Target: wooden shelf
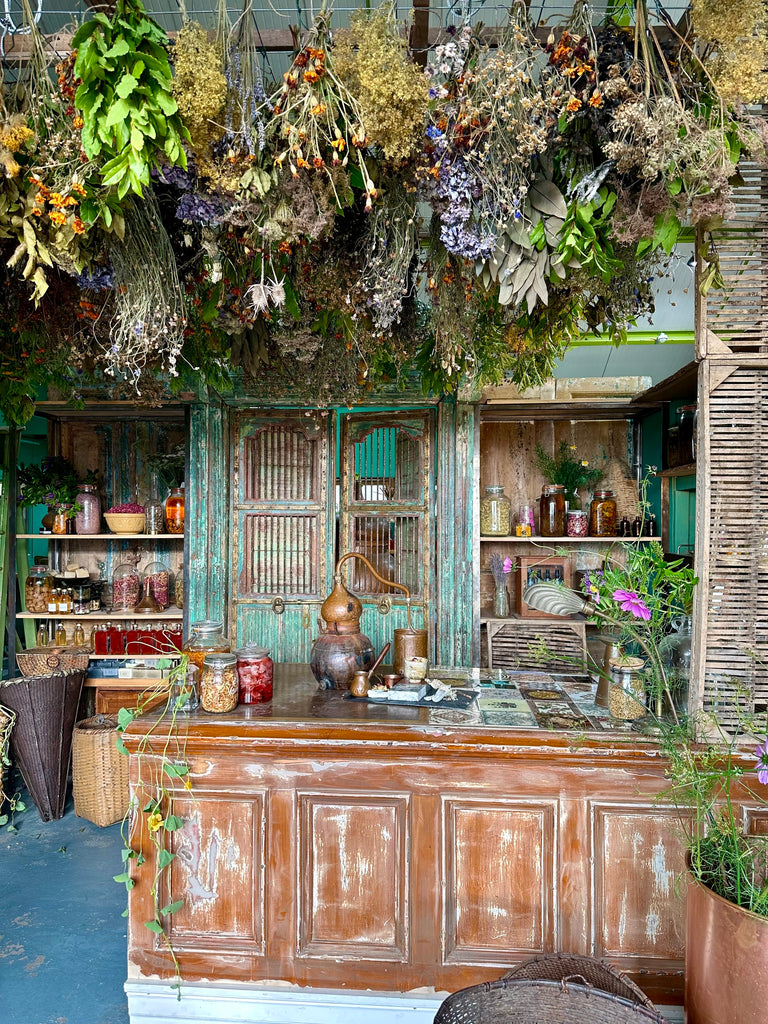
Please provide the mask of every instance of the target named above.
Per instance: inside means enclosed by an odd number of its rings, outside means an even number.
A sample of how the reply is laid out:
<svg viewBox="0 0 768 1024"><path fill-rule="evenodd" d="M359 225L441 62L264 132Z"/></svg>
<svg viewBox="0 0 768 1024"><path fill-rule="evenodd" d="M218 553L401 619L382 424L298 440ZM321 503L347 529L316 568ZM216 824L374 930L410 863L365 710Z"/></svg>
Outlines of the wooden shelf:
<svg viewBox="0 0 768 1024"><path fill-rule="evenodd" d="M486 609L485 611L481 610L480 623L509 623L519 624L521 623L544 626L558 625L563 623L586 622L588 621L584 615L580 613L566 616L559 616L556 618L542 618L525 616L521 616L517 613L512 613L505 617L499 617L494 615L491 609Z"/></svg>
<svg viewBox="0 0 768 1024"><path fill-rule="evenodd" d="M124 621L129 619L135 621L147 622L162 621L183 621L183 610L167 610L152 615L138 614L129 611L95 612L84 614L63 613L61 614L22 612L17 613L16 619L33 619L67 621Z"/></svg>
<svg viewBox="0 0 768 1024"><path fill-rule="evenodd" d="M685 476L696 475L696 463L692 463L657 472L656 476L662 478L675 478Z"/></svg>
<svg viewBox="0 0 768 1024"><path fill-rule="evenodd" d="M68 541L124 540L183 540L185 534L139 534L127 533L123 534L115 533L83 535L78 534L28 533L21 533L16 535L16 539Z"/></svg>
<svg viewBox="0 0 768 1024"><path fill-rule="evenodd" d="M138 659L143 660L150 659L181 658L181 652L175 651L166 653L139 653L101 654L89 653L90 660L123 659Z"/></svg>
<svg viewBox="0 0 768 1024"><path fill-rule="evenodd" d="M548 544L609 544L618 542L635 543L648 543L661 540L659 536L649 537L572 537L568 536L554 537L544 537L539 535L528 537L508 536L481 536L479 541L489 543L496 543L494 542L527 544L536 543Z"/></svg>

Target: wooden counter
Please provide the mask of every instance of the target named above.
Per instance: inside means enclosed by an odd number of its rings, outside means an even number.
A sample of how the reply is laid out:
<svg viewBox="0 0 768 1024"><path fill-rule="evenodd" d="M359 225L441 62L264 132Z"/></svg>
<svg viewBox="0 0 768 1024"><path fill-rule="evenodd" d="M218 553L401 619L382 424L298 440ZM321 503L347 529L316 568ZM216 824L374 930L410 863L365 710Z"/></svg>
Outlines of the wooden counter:
<svg viewBox="0 0 768 1024"><path fill-rule="evenodd" d="M605 957L630 973L658 1003L681 1001L685 910L678 879L684 861L672 810L655 799L665 787L662 761L652 739L608 733L558 733L493 727L449 708L384 707L344 700L341 692L319 692L306 666L279 666L273 702L215 716L200 712L184 717L178 757L191 767L192 790L175 789L172 811L186 820L184 829L166 835L176 859L162 877L161 905L183 898L183 908L165 920L184 978L250 983L280 981L326 989L451 990L496 977L529 955L558 949ZM129 919L129 975L135 979L172 978L173 968L162 939L143 926L152 916L150 889L155 867L150 856L142 867L135 867ZM167 742L167 729L151 715L134 723L125 737L132 754L146 734L157 751ZM147 777L152 763L132 756L131 783Z"/></svg>

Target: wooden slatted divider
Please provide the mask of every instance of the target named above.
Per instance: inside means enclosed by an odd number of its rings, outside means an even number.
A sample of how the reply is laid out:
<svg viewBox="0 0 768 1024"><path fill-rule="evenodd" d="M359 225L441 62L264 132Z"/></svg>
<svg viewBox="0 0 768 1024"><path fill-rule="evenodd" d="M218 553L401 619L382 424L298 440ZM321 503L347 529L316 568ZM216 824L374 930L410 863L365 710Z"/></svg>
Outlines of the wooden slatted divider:
<svg viewBox="0 0 768 1024"><path fill-rule="evenodd" d="M768 358L752 359L745 363L742 359L704 359L699 374L699 428L696 567L699 578L694 612L697 692L692 694L692 707L714 712L725 726L737 723L737 705L748 712L764 710L768 704L768 442Z"/></svg>

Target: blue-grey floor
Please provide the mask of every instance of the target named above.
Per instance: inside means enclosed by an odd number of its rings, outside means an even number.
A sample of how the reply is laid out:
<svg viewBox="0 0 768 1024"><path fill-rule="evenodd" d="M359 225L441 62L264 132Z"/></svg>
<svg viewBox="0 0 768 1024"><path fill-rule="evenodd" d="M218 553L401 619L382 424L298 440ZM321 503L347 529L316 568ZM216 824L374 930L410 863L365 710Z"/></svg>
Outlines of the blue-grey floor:
<svg viewBox="0 0 768 1024"><path fill-rule="evenodd" d="M43 823L31 799L24 793L28 809L16 818L17 833L0 827L0 1024L128 1024L127 1000L122 988L126 977L126 919L121 916L126 904L125 887L114 882L112 876L122 872L120 826L99 827L75 815L70 797L63 819ZM9 788L21 785L19 777L13 774Z"/></svg>

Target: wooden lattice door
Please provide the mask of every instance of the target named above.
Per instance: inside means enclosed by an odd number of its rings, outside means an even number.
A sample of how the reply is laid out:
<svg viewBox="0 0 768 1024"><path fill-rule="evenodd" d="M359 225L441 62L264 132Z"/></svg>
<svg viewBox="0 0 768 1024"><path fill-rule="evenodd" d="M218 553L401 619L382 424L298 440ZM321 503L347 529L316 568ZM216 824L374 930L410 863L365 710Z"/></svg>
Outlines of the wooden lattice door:
<svg viewBox="0 0 768 1024"><path fill-rule="evenodd" d="M430 410L407 413L372 414L352 413L342 417L342 474L339 552L356 551L365 555L383 577L408 586L412 596L412 626L428 630L432 652L434 627L429 614L434 592L434 519L433 418ZM380 584L361 562L351 561L346 572L346 583L363 603L362 631L369 637L378 651L393 635L394 629L407 624L403 594Z"/></svg>
<svg viewBox="0 0 768 1024"><path fill-rule="evenodd" d="M268 411L240 413L235 420L233 510L232 592L235 611L234 638L238 645L252 641L269 647L276 662L309 662L320 607L332 584L333 563L333 515L335 464L331 415L326 411Z"/></svg>

